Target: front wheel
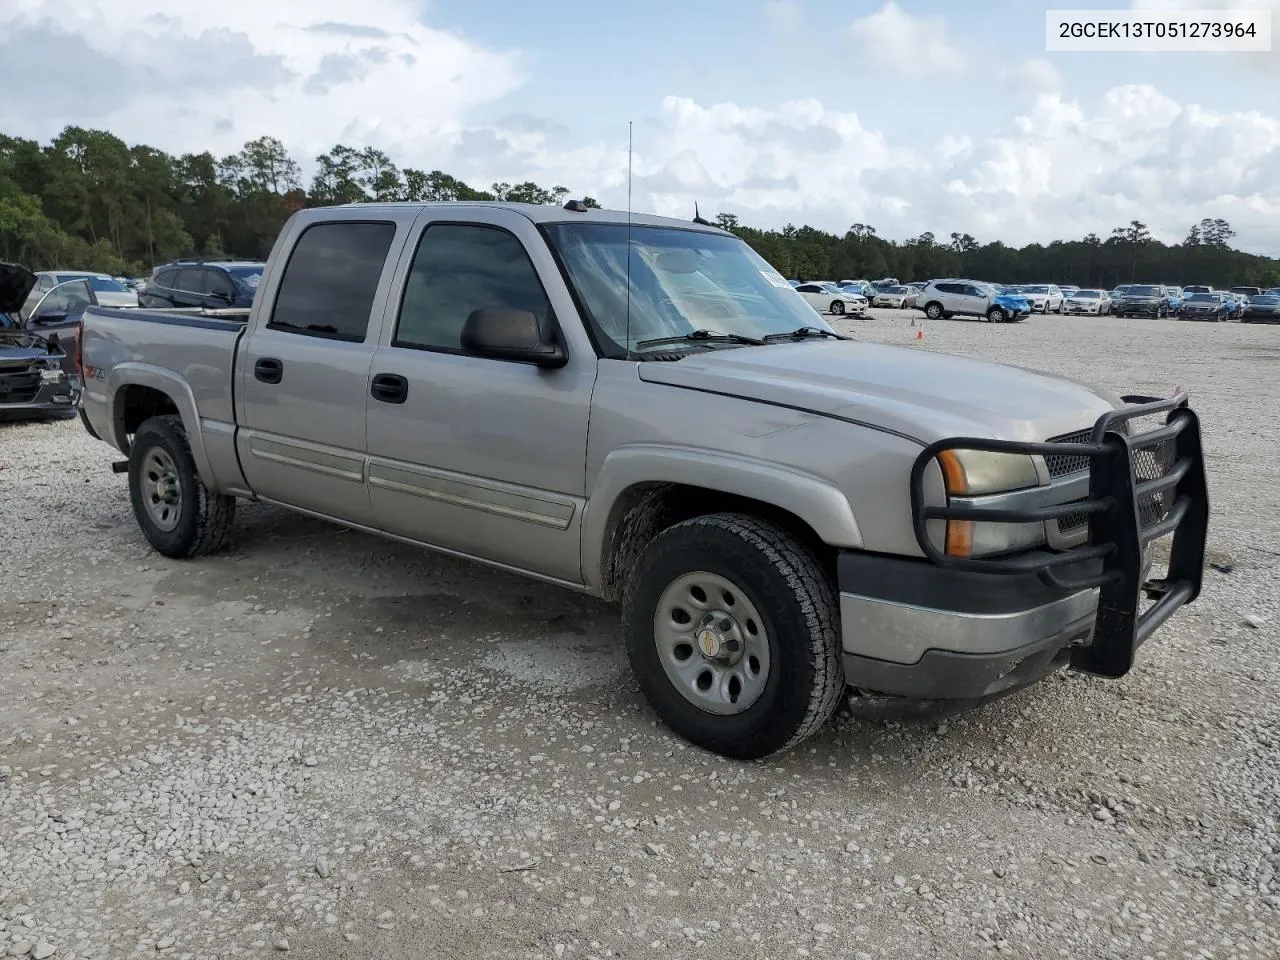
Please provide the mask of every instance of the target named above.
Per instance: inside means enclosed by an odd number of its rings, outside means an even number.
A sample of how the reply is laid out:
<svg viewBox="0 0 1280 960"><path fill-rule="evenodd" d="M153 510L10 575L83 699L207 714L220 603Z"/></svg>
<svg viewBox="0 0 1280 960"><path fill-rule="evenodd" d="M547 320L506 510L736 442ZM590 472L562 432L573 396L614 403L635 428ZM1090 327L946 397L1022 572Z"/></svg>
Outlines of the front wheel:
<svg viewBox="0 0 1280 960"><path fill-rule="evenodd" d="M146 420L133 436L129 459L129 489L135 518L151 546L163 555L173 558L187 558L220 550L229 543L235 512L235 498L211 493L199 476L181 418L174 415L162 415Z"/></svg>
<svg viewBox="0 0 1280 960"><path fill-rule="evenodd" d="M985 317L989 322L998 323L1002 323L1006 321L1007 317L1006 311L1002 308L997 306L990 308Z"/></svg>
<svg viewBox="0 0 1280 960"><path fill-rule="evenodd" d="M843 301L833 301L830 305L829 312L833 315L842 315L845 311L845 307Z"/></svg>
<svg viewBox="0 0 1280 960"><path fill-rule="evenodd" d="M772 524L745 514L714 514L679 523L656 536L639 561L624 600L623 617L628 657L642 692L661 721L682 738L716 753L740 760L758 759L795 745L814 733L830 718L845 687L835 591L831 579L811 551L792 535Z"/></svg>

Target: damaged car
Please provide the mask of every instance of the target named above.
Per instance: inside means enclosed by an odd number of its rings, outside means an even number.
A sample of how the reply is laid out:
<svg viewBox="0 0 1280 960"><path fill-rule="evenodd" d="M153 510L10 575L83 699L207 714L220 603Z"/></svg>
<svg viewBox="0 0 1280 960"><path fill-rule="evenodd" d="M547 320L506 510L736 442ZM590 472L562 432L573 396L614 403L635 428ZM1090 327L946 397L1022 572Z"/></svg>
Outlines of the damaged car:
<svg viewBox="0 0 1280 960"><path fill-rule="evenodd" d="M83 280L61 284L51 290L27 312L23 310L37 277L21 264L0 263L0 420L56 418L68 419L77 415L81 391L81 380L75 365L79 313L88 305L96 303L92 290Z"/></svg>

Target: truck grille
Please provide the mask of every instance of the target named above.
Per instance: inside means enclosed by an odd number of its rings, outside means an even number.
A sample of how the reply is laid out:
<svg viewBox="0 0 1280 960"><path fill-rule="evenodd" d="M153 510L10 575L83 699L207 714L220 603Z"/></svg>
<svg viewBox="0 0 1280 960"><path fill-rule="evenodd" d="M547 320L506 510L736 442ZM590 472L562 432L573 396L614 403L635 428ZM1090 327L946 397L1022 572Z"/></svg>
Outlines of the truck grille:
<svg viewBox="0 0 1280 960"><path fill-rule="evenodd" d="M13 373L0 373L0 403L29 403L34 399L39 389L41 379L40 370L29 370Z"/></svg>
<svg viewBox="0 0 1280 960"><path fill-rule="evenodd" d="M1165 475L1176 459L1173 441L1165 441L1153 447L1134 450L1134 475L1137 482L1156 479ZM1070 456L1052 455L1045 458L1051 479L1087 471L1091 465L1087 456ZM1139 511L1141 525L1145 528L1163 519L1167 515L1168 505L1163 498L1170 497L1169 491L1140 498ZM1083 512L1062 517L1057 521L1059 534L1071 535L1086 527L1089 520L1089 514ZM1089 443L1092 431L1085 430L1051 438L1049 442ZM1121 424L1121 432L1130 435L1129 423Z"/></svg>
<svg viewBox="0 0 1280 960"><path fill-rule="evenodd" d="M1054 455L1045 457L1046 465L1051 479L1089 470L1090 462L1088 456ZM1084 430L1051 438L1048 442L1055 443L1088 443L1091 436L1091 430Z"/></svg>

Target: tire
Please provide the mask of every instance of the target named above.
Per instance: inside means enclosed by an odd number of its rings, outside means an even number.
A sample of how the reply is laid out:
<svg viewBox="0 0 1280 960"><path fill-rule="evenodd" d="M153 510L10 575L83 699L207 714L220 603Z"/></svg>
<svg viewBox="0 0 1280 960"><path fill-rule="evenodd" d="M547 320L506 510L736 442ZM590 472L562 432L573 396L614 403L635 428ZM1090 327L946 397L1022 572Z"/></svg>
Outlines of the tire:
<svg viewBox="0 0 1280 960"><path fill-rule="evenodd" d="M996 306L992 306L988 311L985 318L990 322L997 323L1002 323L1007 321L1007 314L1003 308Z"/></svg>
<svg viewBox="0 0 1280 960"><path fill-rule="evenodd" d="M129 461L129 490L135 518L151 546L165 556L178 559L213 553L226 547L230 541L235 511L236 498L211 493L199 477L181 418L175 415L152 417L139 427L132 440ZM163 510L166 503L172 511Z"/></svg>
<svg viewBox="0 0 1280 960"><path fill-rule="evenodd" d="M845 311L845 307L843 301L834 301L830 304L829 311L831 315L843 315Z"/></svg>
<svg viewBox="0 0 1280 960"><path fill-rule="evenodd" d="M831 717L846 686L842 665L837 598L832 580L805 545L777 526L748 515L724 513L697 517L669 527L653 539L637 564L624 596L623 621L628 657L642 693L658 717L673 732L697 746L736 760L755 760L792 747L813 734ZM704 639L697 626L717 608L728 616L731 627ZM716 608L699 608L699 583L707 585L701 597L730 596L732 603L716 598ZM680 683L677 672L687 668L687 681ZM718 657L739 657L735 664Z"/></svg>
<svg viewBox="0 0 1280 960"><path fill-rule="evenodd" d="M926 304L924 311L927 317L932 320L937 320L941 318L943 314L943 306L938 302L934 301Z"/></svg>

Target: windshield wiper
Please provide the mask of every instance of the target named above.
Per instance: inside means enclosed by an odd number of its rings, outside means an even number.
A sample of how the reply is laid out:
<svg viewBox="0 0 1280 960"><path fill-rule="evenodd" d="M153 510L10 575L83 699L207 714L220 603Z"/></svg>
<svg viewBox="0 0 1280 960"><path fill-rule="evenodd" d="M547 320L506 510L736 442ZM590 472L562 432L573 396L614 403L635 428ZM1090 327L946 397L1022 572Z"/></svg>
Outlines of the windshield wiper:
<svg viewBox="0 0 1280 960"><path fill-rule="evenodd" d="M769 334L763 338L765 342L774 342L787 339L800 340L810 337L825 337L843 340L850 340L854 338L819 328L810 326L804 326L789 332Z"/></svg>
<svg viewBox="0 0 1280 960"><path fill-rule="evenodd" d="M703 329L699 329L683 335L654 338L636 342L636 348L683 342L706 343L735 343L749 345L761 345L766 341L759 339L737 334L729 334Z"/></svg>

